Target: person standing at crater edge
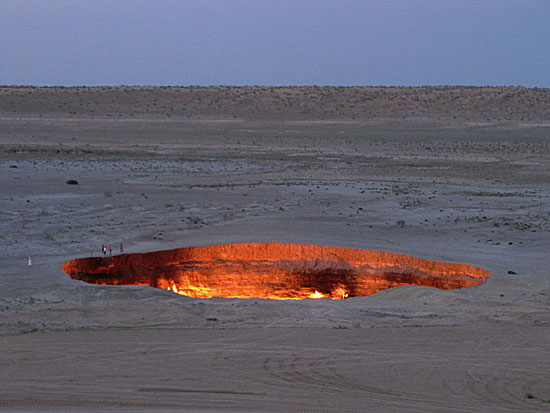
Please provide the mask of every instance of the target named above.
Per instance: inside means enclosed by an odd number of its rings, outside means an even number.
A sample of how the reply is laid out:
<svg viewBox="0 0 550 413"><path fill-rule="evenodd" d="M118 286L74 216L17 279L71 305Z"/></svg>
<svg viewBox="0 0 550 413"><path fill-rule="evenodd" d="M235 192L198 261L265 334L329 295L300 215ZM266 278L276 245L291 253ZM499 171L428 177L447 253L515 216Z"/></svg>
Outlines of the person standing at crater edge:
<svg viewBox="0 0 550 413"><path fill-rule="evenodd" d="M112 245L109 245L109 255L112 256Z"/></svg>
<svg viewBox="0 0 550 413"><path fill-rule="evenodd" d="M123 253L124 252L123 243L124 242L120 242L120 253Z"/></svg>

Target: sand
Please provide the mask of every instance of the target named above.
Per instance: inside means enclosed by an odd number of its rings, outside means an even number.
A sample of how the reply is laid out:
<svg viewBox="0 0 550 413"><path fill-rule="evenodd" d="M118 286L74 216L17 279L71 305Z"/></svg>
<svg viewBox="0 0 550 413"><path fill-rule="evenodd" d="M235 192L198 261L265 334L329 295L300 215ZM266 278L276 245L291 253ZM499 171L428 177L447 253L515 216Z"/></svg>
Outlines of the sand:
<svg viewBox="0 0 550 413"><path fill-rule="evenodd" d="M171 411L181 409L201 411L519 411L550 411L550 115L550 90L511 88L382 88L184 89L0 88L0 409L7 411ZM495 273L481 286L450 291L406 286L343 301L323 300L286 301L189 298L149 287L97 286L73 280L61 271L61 262L78 257L99 256L101 243L112 244L116 253L121 240L129 253L236 242L294 242L389 251L423 258L476 265ZM354 95L359 104L342 107Z"/></svg>

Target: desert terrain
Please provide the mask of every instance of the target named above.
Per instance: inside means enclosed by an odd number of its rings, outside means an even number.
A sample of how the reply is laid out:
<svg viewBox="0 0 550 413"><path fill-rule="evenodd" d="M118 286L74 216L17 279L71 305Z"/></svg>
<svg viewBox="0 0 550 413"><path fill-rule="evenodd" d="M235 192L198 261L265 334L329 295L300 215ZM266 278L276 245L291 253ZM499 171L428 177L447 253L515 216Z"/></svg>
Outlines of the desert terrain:
<svg viewBox="0 0 550 413"><path fill-rule="evenodd" d="M550 399L550 90L513 87L275 87L0 87L0 411L489 411L549 411ZM483 285L453 290L404 285L366 297L283 301L258 299L190 298L152 287L93 285L69 278L61 269L63 261L101 255L101 244L112 245L116 255L121 241L127 254L185 247L248 242L285 242L387 251L427 259L480 266L493 273Z"/></svg>

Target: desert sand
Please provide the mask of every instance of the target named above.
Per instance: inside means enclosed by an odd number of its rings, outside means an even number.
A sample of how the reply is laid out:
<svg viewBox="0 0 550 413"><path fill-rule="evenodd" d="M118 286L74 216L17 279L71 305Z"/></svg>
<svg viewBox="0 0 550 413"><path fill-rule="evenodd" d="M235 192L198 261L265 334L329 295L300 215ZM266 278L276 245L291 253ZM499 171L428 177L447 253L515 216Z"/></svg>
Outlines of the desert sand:
<svg viewBox="0 0 550 413"><path fill-rule="evenodd" d="M550 411L550 90L515 88L339 88L317 87L285 88L151 88L57 88L1 87L0 98L0 410L9 411L495 411ZM101 255L100 244L112 244L116 255L121 241L127 253L242 242L286 242L388 251L426 259L476 265L494 273L482 285L452 290L403 285L367 297L286 301L252 299L192 298L145 286L102 286L71 279L61 269L63 261Z"/></svg>

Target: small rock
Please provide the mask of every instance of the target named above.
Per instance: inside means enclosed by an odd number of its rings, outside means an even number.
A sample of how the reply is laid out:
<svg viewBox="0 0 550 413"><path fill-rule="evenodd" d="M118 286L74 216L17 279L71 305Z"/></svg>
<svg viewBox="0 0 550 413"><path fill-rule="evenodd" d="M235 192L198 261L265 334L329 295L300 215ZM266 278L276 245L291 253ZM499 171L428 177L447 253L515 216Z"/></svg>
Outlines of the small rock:
<svg viewBox="0 0 550 413"><path fill-rule="evenodd" d="M77 185L79 184L78 181L74 180L68 180L67 179L66 184L73 185Z"/></svg>

